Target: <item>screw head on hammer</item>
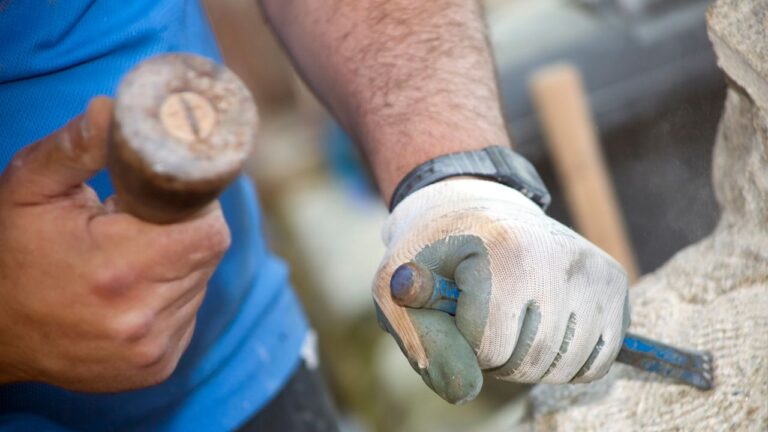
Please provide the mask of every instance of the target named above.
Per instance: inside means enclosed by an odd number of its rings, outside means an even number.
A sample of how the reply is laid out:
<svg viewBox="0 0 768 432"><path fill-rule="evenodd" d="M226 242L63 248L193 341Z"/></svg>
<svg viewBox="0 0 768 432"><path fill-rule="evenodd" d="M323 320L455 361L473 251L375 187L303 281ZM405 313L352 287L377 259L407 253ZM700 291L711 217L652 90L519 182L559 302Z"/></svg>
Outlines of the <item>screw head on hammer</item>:
<svg viewBox="0 0 768 432"><path fill-rule="evenodd" d="M174 137L186 142L204 139L210 135L216 124L216 113L209 101L197 93L189 91L174 93L167 96L160 107L160 119L166 131Z"/></svg>

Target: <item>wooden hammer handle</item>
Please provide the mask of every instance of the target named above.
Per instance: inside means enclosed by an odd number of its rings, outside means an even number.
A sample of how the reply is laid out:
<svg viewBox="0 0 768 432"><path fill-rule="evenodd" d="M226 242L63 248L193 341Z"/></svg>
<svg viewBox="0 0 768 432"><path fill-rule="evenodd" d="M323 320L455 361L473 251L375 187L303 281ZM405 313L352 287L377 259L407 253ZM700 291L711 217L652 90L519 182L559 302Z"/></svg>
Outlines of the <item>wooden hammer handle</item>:
<svg viewBox="0 0 768 432"><path fill-rule="evenodd" d="M631 281L635 280L638 275L636 261L598 139L580 74L575 67L565 64L552 66L535 72L530 81L530 88L538 117L543 129L553 162L563 188L569 209L577 230L586 238L602 248L624 266Z"/></svg>
<svg viewBox="0 0 768 432"><path fill-rule="evenodd" d="M141 63L124 77L117 92L108 158L108 165L121 209L145 220L157 223L171 223L190 217L212 202L240 172L254 140L258 123L257 111L250 92L234 73L210 60L190 54L169 54L151 58Z"/></svg>

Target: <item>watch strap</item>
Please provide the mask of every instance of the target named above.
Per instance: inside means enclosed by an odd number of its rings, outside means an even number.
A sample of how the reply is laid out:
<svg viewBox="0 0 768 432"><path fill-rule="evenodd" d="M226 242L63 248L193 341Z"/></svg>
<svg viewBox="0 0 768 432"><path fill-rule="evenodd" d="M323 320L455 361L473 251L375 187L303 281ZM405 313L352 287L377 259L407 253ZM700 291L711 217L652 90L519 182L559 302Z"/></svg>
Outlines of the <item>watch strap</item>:
<svg viewBox="0 0 768 432"><path fill-rule="evenodd" d="M492 146L480 150L452 153L443 155L425 162L414 169L404 177L395 190L390 205L391 212L405 197L422 188L447 178L462 176L472 176L492 180L517 190L545 210L551 201L550 195L539 175L531 163L526 159L509 148L500 146Z"/></svg>

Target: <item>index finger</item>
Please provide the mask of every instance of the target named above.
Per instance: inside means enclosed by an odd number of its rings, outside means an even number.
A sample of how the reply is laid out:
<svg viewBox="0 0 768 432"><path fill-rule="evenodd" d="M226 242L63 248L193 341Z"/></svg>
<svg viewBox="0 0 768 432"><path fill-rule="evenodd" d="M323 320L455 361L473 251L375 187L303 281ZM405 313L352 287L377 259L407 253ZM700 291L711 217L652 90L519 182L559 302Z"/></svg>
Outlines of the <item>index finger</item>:
<svg viewBox="0 0 768 432"><path fill-rule="evenodd" d="M145 268L151 269L152 277L165 280L177 279L186 275L221 258L230 245L230 233L219 203L216 201L191 218L174 224L157 224L143 221L127 213L112 213L100 215L92 219L90 224L92 233L100 247L111 248L119 247L126 256L137 257L138 264Z"/></svg>

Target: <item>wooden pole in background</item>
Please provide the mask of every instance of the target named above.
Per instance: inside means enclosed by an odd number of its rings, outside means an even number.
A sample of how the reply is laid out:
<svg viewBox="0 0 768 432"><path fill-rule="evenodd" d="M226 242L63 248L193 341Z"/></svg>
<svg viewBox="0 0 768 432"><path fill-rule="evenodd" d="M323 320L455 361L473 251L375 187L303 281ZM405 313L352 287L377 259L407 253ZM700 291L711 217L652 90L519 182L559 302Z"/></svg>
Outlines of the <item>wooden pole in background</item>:
<svg viewBox="0 0 768 432"><path fill-rule="evenodd" d="M631 282L637 279L638 272L636 260L603 156L579 71L571 65L559 64L538 70L532 75L529 85L537 115L543 130L553 162L566 198L570 214L578 232L604 250L624 266Z"/></svg>

